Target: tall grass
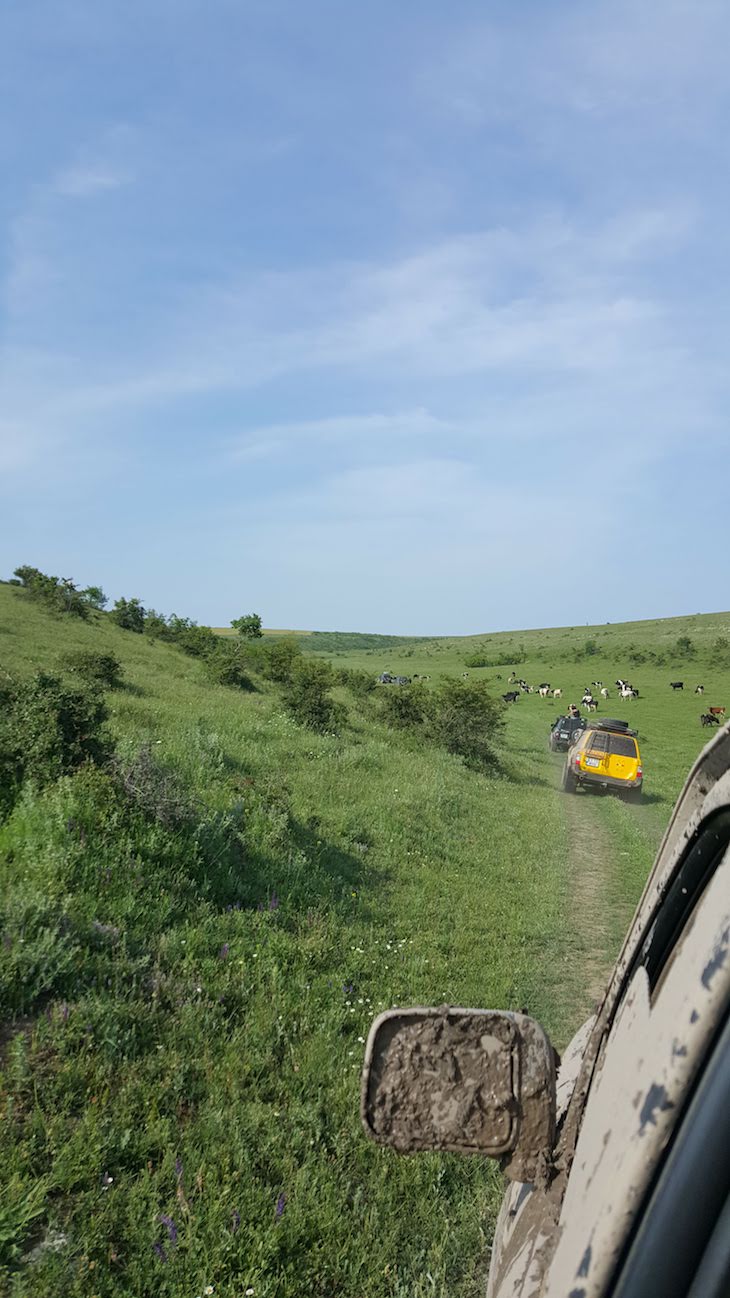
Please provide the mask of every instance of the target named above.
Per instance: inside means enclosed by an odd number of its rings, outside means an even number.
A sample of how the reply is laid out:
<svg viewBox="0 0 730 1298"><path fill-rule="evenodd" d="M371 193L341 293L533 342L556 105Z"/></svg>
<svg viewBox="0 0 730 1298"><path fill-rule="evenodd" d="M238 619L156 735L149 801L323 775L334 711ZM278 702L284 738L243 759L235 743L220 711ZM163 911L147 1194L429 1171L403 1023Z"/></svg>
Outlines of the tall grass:
<svg viewBox="0 0 730 1298"><path fill-rule="evenodd" d="M451 1003L529 1009L562 1046L587 1007L572 927L568 830L544 741L548 709L531 697L511 710L502 764L490 777L465 768L459 758L385 729L366 698L359 704L343 689L350 717L339 736L311 734L290 719L276 687L260 679L250 694L209 683L202 663L113 627L104 617L79 625L52 618L11 589L0 587L0 662L15 675L55 665L72 651L114 652L123 664L125 687L107 696L118 758L106 769L85 768L41 793L28 787L0 832L3 881L0 983L3 998L0 1250L5 1287L14 1295L194 1295L213 1285L216 1295L470 1296L482 1292L501 1180L493 1164L444 1156L404 1159L367 1143L358 1124L358 1088L364 1036L375 1012L396 1003ZM639 725L646 734L648 788L656 775L657 802L636 810L596 799L595 806L634 864L615 873L605 925L606 959L615 950L624 913L636 898L674 791L701 739L687 698L675 700L672 727L647 699ZM441 651L454 672L459 650Z"/></svg>

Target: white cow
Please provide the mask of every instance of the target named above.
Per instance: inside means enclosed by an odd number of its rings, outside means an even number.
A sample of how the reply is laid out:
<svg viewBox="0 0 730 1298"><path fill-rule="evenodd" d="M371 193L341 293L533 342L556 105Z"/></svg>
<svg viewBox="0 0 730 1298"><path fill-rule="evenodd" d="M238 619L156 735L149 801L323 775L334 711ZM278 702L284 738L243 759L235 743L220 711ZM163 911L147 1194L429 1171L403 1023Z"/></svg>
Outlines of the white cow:
<svg viewBox="0 0 730 1298"><path fill-rule="evenodd" d="M603 687L600 691L601 696L606 700L610 697L609 691L607 687Z"/></svg>
<svg viewBox="0 0 730 1298"><path fill-rule="evenodd" d="M562 697L562 688L555 688L552 692L552 696L554 699Z"/></svg>

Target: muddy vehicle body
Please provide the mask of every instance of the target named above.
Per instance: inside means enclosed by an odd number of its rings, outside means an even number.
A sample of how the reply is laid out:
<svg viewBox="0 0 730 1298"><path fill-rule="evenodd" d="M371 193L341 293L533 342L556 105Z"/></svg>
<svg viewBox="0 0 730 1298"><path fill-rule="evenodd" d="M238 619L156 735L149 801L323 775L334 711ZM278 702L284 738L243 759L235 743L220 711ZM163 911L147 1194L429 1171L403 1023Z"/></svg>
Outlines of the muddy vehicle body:
<svg viewBox="0 0 730 1298"><path fill-rule="evenodd" d="M730 725L711 740L693 767L671 819L602 1001L559 1060L540 1026L523 1013L438 1008L389 1011L374 1022L367 1044L362 1093L362 1118L370 1138L405 1152L444 1149L499 1159L509 1183L496 1227L487 1298L724 1298L730 1293Z"/></svg>

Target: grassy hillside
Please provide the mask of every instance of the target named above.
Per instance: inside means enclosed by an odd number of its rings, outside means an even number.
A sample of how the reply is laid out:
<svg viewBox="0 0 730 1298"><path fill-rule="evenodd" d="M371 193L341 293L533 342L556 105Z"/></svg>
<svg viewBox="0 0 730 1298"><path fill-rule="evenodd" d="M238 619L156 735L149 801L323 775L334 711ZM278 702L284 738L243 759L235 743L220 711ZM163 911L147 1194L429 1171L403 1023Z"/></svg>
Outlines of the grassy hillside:
<svg viewBox="0 0 730 1298"><path fill-rule="evenodd" d="M313 734L292 721L275 686L257 678L253 693L209 684L201 662L98 618L88 624L51 616L14 588L0 586L0 666L18 677L53 665L74 648L104 649L122 659L126 683L107 698L117 757L110 768L82 770L39 792L29 786L0 832L4 887L0 984L3 994L0 1252L8 1291L15 1295L195 1295L211 1284L218 1295L462 1295L482 1293L501 1178L491 1164L443 1156L403 1159L368 1144L358 1126L358 1083L364 1036L373 1013L395 1003L441 1003L530 1008L561 1046L592 1004L586 964L607 969L644 879L676 791L702 741L694 697L669 696L664 668L629 672L647 690L636 708L651 799L641 808L598 797L575 801L602 847L603 874L591 893L575 843L575 812L556 791L560 764L544 750L547 722L556 709L531 696L510 709L501 764L490 776L467 769L459 758L387 729L372 698L361 703L341 689L349 717L338 736ZM337 662L431 674L462 671L464 641L356 652ZM529 663L529 677L554 675L569 693L599 675L613 679L617 656L607 638L589 666L563 662L558 642ZM728 670L706 682L719 703L730 693ZM501 691L501 670L477 669Z"/></svg>

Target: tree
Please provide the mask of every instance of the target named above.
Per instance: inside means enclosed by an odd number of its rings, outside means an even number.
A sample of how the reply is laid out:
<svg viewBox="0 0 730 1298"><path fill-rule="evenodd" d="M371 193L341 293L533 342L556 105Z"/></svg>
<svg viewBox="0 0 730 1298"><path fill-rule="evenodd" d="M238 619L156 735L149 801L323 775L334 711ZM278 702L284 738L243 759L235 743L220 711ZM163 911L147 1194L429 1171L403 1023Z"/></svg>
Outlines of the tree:
<svg viewBox="0 0 730 1298"><path fill-rule="evenodd" d="M116 600L110 617L120 628L141 634L143 631L146 612L138 598L127 599L123 597Z"/></svg>
<svg viewBox="0 0 730 1298"><path fill-rule="evenodd" d="M89 586L80 592L81 596L90 607L98 611L102 611L106 606L108 602L108 598L105 594L100 586Z"/></svg>
<svg viewBox="0 0 730 1298"><path fill-rule="evenodd" d="M231 625L236 630L241 637L249 639L260 638L262 635L262 621L260 615L255 613L251 613L232 620Z"/></svg>

